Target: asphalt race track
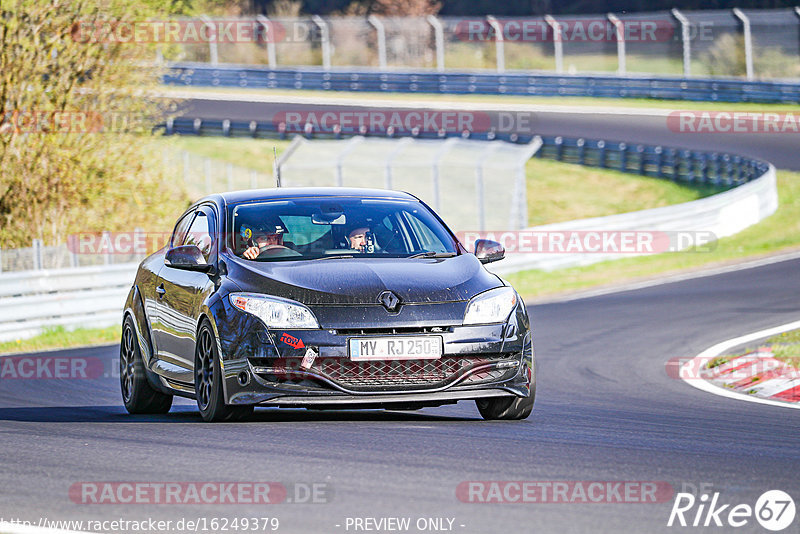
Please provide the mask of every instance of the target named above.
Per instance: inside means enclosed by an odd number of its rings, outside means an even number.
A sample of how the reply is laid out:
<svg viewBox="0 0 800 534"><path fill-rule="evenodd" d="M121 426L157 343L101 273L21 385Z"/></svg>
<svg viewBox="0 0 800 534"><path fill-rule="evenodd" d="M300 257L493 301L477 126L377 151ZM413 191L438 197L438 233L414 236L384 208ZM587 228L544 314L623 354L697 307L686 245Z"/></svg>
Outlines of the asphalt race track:
<svg viewBox="0 0 800 534"><path fill-rule="evenodd" d="M637 110L637 114L611 113L593 114L591 108L577 108L573 111L539 111L522 114L529 115L524 121L505 113L506 120L500 120L498 111L485 111L498 129L507 127L506 132L533 133L548 136L580 137L650 144L662 144L669 147L726 152L734 154L761 158L772 163L779 168L800 170L800 158L797 154L799 133L682 133L674 131L669 127L677 127L674 121L670 122L664 114L646 115ZM243 101L202 99L188 99L183 104L184 117L210 119L229 119L233 121L272 121L279 114L289 111L322 113L328 111L365 110L363 106L358 107L338 104L288 104L273 102L247 102ZM392 107L376 107L371 109L392 110ZM675 109L681 109L681 102L675 102ZM438 109L435 104L431 104L430 109Z"/></svg>
<svg viewBox="0 0 800 534"><path fill-rule="evenodd" d="M538 371L537 403L530 419L520 422L482 422L473 402L413 412L366 412L260 409L249 423L204 424L191 401L178 400L167 416L128 416L122 405L116 373L118 346L43 353L35 358L83 357L101 369L93 379L0 379L0 483L2 498L1 517L30 520L167 519L278 517L280 532L353 533L352 518L408 517L415 533L417 518L450 518L453 532L488 533L731 531L727 528L666 527L674 497L659 503L537 503L493 504L461 502L455 490L464 481L643 481L668 483L675 492L703 487L707 493L720 492L720 504L753 504L766 489L786 490L800 504L800 411L737 401L698 391L667 373L666 364L673 357L691 357L718 341L799 319L800 311L800 260L790 260L759 267L592 298L531 306ZM663 118L541 112L534 127L540 134L594 137L722 150L761 157L783 168L800 169L793 136L692 135L683 139L665 127ZM123 504L83 504L70 499L70 488L79 482L137 482L283 482L294 501L308 484L322 484L325 502L289 502L271 505ZM189 103L188 117L269 120L282 105L198 100ZM753 518L737 532L765 532ZM786 532L797 532L798 518Z"/></svg>
<svg viewBox="0 0 800 534"><path fill-rule="evenodd" d="M27 519L125 519L260 516L279 517L281 532L346 532L346 517L453 517L456 532L650 532L674 530L666 527L672 501L656 504L489 504L460 502L455 495L459 482L472 480L589 481L663 481L677 490L711 484L725 503L751 503L768 488L799 494L800 411L736 401L704 393L668 376L664 362L675 356L690 356L723 339L797 319L800 308L800 259L751 269L575 301L532 306L540 383L534 414L525 422L483 422L472 402L414 412L324 412L270 409L257 410L253 422L232 424L204 424L192 404L183 403L166 416L128 416L123 410L116 378L62 380L0 380L0 428L4 453L0 466L4 513ZM330 503L259 505L78 505L68 498L69 486L82 481L271 481L327 484ZM100 358L107 373L116 366L117 346L65 351L57 355ZM753 520L739 532L762 531Z"/></svg>

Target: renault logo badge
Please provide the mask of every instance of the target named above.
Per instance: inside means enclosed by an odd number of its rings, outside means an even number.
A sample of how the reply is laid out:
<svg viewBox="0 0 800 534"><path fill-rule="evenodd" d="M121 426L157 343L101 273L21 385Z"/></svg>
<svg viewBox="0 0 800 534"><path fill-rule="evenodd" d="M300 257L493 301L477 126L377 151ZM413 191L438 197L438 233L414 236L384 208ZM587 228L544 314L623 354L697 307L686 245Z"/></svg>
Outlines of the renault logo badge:
<svg viewBox="0 0 800 534"><path fill-rule="evenodd" d="M389 311L394 312L399 308L400 303L400 299L394 292L387 290L381 293L378 297L378 301Z"/></svg>

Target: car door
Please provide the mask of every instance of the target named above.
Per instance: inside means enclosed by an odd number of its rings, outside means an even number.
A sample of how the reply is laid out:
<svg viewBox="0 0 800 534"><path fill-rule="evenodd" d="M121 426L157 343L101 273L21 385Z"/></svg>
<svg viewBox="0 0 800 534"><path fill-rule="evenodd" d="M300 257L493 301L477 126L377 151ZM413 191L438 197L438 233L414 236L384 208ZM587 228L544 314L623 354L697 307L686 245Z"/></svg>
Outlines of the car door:
<svg viewBox="0 0 800 534"><path fill-rule="evenodd" d="M156 291L158 295L158 321L160 328L154 331L159 361L159 372L172 379L185 383L192 383L197 322L203 297L209 290L213 290L213 283L207 273L186 270L164 265L160 271ZM196 211L187 232L182 235L176 235L177 240L172 243L172 247L184 245L197 245L208 262L212 262L212 253L216 253L216 245L214 240L216 221L214 210L209 206L200 206Z"/></svg>

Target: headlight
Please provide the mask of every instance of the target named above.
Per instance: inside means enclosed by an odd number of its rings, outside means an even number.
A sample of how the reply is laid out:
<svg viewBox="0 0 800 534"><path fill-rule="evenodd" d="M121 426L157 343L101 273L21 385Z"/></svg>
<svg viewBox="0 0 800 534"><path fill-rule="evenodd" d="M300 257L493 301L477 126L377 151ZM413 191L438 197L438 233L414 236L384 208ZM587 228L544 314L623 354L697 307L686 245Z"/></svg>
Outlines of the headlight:
<svg viewBox="0 0 800 534"><path fill-rule="evenodd" d="M518 297L516 291L510 287L502 287L487 291L476 296L470 301L466 311L463 323L464 325L498 323L504 322L516 306Z"/></svg>
<svg viewBox="0 0 800 534"><path fill-rule="evenodd" d="M307 307L299 303L279 298L260 295L241 293L231 293L228 300L235 307L243 311L254 315L261 319L268 327L273 328L293 329L297 328L308 329L315 329L320 327L314 315Z"/></svg>

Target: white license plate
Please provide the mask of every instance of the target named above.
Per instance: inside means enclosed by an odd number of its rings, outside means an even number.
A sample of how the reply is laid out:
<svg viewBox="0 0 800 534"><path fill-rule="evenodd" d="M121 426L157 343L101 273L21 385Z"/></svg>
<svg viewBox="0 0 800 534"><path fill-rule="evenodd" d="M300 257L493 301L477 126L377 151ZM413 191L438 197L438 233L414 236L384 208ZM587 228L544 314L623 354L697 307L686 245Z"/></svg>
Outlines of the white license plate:
<svg viewBox="0 0 800 534"><path fill-rule="evenodd" d="M349 339L349 352L351 360L356 361L381 360L392 360L437 359L441 358L443 350L443 341L441 336L412 336L406 337L394 336L390 337L355 338Z"/></svg>

